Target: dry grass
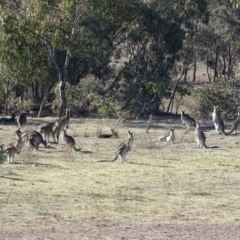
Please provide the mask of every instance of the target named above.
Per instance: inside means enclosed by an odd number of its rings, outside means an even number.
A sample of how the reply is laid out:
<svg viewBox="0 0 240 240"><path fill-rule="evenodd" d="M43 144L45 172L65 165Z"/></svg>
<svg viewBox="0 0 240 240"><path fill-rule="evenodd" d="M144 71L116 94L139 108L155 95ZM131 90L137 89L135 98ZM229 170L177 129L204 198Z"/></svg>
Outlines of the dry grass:
<svg viewBox="0 0 240 240"><path fill-rule="evenodd" d="M115 120L81 120L73 119L68 130L69 134L74 136L77 147L82 147L80 152L65 152L61 137L59 145L51 144L50 148L40 147L39 151L27 152L25 148L15 159L16 164L10 165L6 162L0 166L0 179L1 183L0 198L1 211L0 218L0 228L4 231L11 231L15 229L44 229L64 223L75 221L85 221L103 223L107 221L141 222L143 218L147 222L167 222L205 221L213 223L232 223L239 221L240 173L239 151L238 136L214 136L213 124L209 122L202 126L207 128L207 142L209 146L218 145L220 149L197 149L194 140L194 131L184 135L186 129L180 121L174 122L153 122L151 133L147 135L145 131L146 122L140 121L123 122L118 128L119 139L100 139L96 137L96 130L115 125ZM98 160L111 160L119 143L126 140L128 130L133 131L135 135L135 141L132 151L127 155L128 163L123 165L118 161L111 163L99 163ZM175 128L176 143L148 143L147 139L153 139L165 134L171 127ZM6 143L13 141L16 128L11 126L2 126L0 143ZM39 120L32 119L30 129L39 124Z"/></svg>

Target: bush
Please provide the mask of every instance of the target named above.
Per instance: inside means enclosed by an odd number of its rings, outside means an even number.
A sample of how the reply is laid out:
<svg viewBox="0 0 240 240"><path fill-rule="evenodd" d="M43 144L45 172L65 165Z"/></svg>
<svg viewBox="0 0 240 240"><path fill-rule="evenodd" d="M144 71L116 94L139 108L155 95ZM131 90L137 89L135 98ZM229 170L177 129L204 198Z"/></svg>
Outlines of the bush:
<svg viewBox="0 0 240 240"><path fill-rule="evenodd" d="M90 112L93 114L97 114L100 117L112 117L117 116L117 112L120 110L120 106L113 96L108 95L110 94L105 94L103 86L100 81L93 76L89 75L82 79L81 79L79 84L74 86L70 85L67 81L65 88L65 92L67 105L67 108L71 110L75 115L79 115L81 111L79 110ZM59 83L53 88L52 92L55 96L52 106L54 113L57 114L59 103L60 96L59 93Z"/></svg>
<svg viewBox="0 0 240 240"><path fill-rule="evenodd" d="M193 111L193 115L198 119L209 119L213 110L214 105L218 106L221 112L221 116L225 119L231 119L236 115L238 107L240 103L240 91L236 88L234 80L222 79L216 83L212 84L207 84L203 86L196 88L193 93L195 104L195 108Z"/></svg>

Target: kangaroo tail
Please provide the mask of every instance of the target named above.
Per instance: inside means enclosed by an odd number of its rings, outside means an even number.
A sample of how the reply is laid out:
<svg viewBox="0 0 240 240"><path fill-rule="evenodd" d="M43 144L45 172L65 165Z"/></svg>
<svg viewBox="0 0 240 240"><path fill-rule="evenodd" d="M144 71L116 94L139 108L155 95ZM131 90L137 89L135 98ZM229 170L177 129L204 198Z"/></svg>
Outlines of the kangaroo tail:
<svg viewBox="0 0 240 240"><path fill-rule="evenodd" d="M220 147L217 146L212 146L210 147L205 144L204 145L203 144L204 148L209 149L215 149Z"/></svg>
<svg viewBox="0 0 240 240"><path fill-rule="evenodd" d="M225 136L229 135L229 133L226 133L224 129L222 132Z"/></svg>
<svg viewBox="0 0 240 240"><path fill-rule="evenodd" d="M80 148L77 149L74 145L73 149L77 152L78 152L82 149Z"/></svg>
<svg viewBox="0 0 240 240"><path fill-rule="evenodd" d="M226 134L230 134L234 131L234 127L232 130L231 128L231 131L226 133Z"/></svg>
<svg viewBox="0 0 240 240"><path fill-rule="evenodd" d="M117 154L113 160L101 160L97 162L113 162L117 160L118 159L118 155Z"/></svg>

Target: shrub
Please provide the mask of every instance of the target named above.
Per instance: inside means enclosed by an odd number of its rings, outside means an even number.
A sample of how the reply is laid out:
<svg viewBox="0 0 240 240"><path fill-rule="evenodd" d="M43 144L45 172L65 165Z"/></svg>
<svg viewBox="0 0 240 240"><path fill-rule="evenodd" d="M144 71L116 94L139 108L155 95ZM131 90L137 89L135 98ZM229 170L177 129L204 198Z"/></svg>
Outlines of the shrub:
<svg viewBox="0 0 240 240"><path fill-rule="evenodd" d="M78 115L79 113L80 106L83 106L85 111L90 111L93 113L97 113L98 116L103 117L113 117L117 115L117 113L120 109L118 102L109 94L105 94L103 86L100 81L93 76L89 75L84 78L80 80L80 83L74 86L70 85L67 81L65 88L65 92L67 104L67 108L70 108L73 113ZM59 102L60 97L59 92L59 83L53 88L52 92L55 96L52 106L54 112L57 113Z"/></svg>

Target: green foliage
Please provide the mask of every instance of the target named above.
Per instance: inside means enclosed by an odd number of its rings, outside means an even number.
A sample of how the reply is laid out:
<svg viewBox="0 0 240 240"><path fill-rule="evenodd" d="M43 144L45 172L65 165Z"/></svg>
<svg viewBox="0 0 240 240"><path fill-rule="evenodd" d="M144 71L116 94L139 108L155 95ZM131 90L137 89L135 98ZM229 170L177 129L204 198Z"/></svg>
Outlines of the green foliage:
<svg viewBox="0 0 240 240"><path fill-rule="evenodd" d="M74 86L70 85L67 81L65 91L67 102L67 108L71 109L74 114L79 115L80 108L85 111L90 112L89 114L95 115L96 114L101 117L116 117L118 112L120 109L120 105L114 97L109 95L110 94L105 94L103 86L99 80L91 75L89 75L82 79L81 79L80 83ZM60 98L59 93L59 83L54 86L52 92L55 97L52 106L53 112L57 115L58 103Z"/></svg>
<svg viewBox="0 0 240 240"><path fill-rule="evenodd" d="M236 115L237 109L239 105L240 99L240 91L237 89L233 80L227 80L225 78L214 84L207 84L203 86L196 88L193 93L195 104L194 115L199 119L208 119L213 109L213 105L219 106L221 113L222 117L226 119L230 119Z"/></svg>
<svg viewBox="0 0 240 240"><path fill-rule="evenodd" d="M0 151L0 164L1 164L5 163L3 162L6 161L6 156L3 151Z"/></svg>

